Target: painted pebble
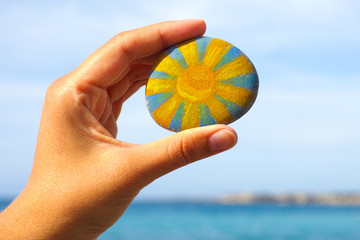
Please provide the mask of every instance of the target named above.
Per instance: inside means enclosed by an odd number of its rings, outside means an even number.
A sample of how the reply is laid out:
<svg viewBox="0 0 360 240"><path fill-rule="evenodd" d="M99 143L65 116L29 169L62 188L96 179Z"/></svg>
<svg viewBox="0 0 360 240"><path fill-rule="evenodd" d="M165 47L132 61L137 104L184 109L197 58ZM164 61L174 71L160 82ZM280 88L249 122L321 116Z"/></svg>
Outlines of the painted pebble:
<svg viewBox="0 0 360 240"><path fill-rule="evenodd" d="M146 88L146 96L147 106L151 115L156 122L161 126L172 131L178 132L186 129L220 123L221 124L228 124L242 117L252 107L257 95L259 82L257 73L255 68L249 59L239 49L227 42L219 39L207 37L198 37L176 45L165 51L154 65L150 73L148 82Z"/></svg>

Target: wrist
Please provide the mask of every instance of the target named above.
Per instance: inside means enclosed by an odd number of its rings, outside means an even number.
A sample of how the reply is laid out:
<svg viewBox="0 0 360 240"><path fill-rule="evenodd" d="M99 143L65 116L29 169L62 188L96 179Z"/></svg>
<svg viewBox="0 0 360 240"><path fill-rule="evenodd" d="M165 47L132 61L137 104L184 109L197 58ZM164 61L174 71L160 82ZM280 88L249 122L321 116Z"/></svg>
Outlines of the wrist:
<svg viewBox="0 0 360 240"><path fill-rule="evenodd" d="M22 194L3 211L0 214L0 239L4 240L23 239L29 240L34 239L38 240L42 239L46 240L67 239L81 240L96 239L98 237L95 233L91 234L77 225L72 220L72 216L64 214L56 210L56 207L51 204L47 204L41 199L31 196L26 196Z"/></svg>
<svg viewBox="0 0 360 240"><path fill-rule="evenodd" d="M14 225L15 225L11 213L9 213L9 208L7 208L1 212L0 215L0 238L4 240L11 239L17 239L15 235L15 231L12 230Z"/></svg>

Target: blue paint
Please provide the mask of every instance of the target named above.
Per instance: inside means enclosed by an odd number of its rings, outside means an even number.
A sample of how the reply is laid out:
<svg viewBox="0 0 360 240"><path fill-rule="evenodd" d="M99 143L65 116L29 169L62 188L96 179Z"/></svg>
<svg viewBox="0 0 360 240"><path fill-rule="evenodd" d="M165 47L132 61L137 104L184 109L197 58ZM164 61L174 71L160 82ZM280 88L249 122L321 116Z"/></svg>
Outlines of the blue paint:
<svg viewBox="0 0 360 240"><path fill-rule="evenodd" d="M218 63L214 65L213 70L214 71L218 70L220 68L229 63L240 56L244 55L243 54L238 48L234 47L232 47L221 59Z"/></svg>
<svg viewBox="0 0 360 240"><path fill-rule="evenodd" d="M169 130L173 130L177 132L181 131L182 118L184 110L185 103L183 102L182 101L178 108L169 126Z"/></svg>
<svg viewBox="0 0 360 240"><path fill-rule="evenodd" d="M226 80L220 81L220 83L225 84L231 85L233 86L242 88L253 91L256 91L258 87L258 77L255 71L252 73L239 76Z"/></svg>
<svg viewBox="0 0 360 240"><path fill-rule="evenodd" d="M184 58L182 54L178 48L177 44L176 46L171 48L167 50L168 55L173 59L184 69L186 69L188 66L185 59Z"/></svg>
<svg viewBox="0 0 360 240"><path fill-rule="evenodd" d="M196 40L197 51L198 57L198 62L201 64L205 55L207 48L209 44L212 39L213 38L205 37L201 37Z"/></svg>
<svg viewBox="0 0 360 240"><path fill-rule="evenodd" d="M147 105L150 112L151 113L154 111L162 104L166 101L173 95L174 91L170 92L160 93L152 95L146 97Z"/></svg>
<svg viewBox="0 0 360 240"><path fill-rule="evenodd" d="M158 79L169 80L176 80L176 77L173 76L169 74L157 71L151 71L149 77L152 78Z"/></svg>
<svg viewBox="0 0 360 240"><path fill-rule="evenodd" d="M235 119L237 119L244 115L245 113L244 109L232 102L218 95L214 94L214 97L222 104L223 104L232 115Z"/></svg>
<svg viewBox="0 0 360 240"><path fill-rule="evenodd" d="M204 104L199 104L199 108L200 122L200 126L205 126L209 125L216 124L216 123L215 119L211 116L211 113L208 107Z"/></svg>

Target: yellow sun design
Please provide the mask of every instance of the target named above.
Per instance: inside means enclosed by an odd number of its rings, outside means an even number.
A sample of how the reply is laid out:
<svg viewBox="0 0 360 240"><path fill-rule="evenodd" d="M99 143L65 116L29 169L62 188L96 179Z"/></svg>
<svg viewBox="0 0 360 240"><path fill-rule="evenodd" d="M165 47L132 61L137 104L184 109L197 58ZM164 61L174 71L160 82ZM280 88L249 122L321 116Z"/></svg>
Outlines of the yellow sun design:
<svg viewBox="0 0 360 240"><path fill-rule="evenodd" d="M146 89L146 95L147 105L152 117L160 126L176 132L191 128L219 123L228 124L236 120L245 114L253 104L256 98L258 89L258 75L252 63L239 49L228 43L219 39L207 37L199 37L176 45L163 53L159 60L154 66L150 74Z"/></svg>

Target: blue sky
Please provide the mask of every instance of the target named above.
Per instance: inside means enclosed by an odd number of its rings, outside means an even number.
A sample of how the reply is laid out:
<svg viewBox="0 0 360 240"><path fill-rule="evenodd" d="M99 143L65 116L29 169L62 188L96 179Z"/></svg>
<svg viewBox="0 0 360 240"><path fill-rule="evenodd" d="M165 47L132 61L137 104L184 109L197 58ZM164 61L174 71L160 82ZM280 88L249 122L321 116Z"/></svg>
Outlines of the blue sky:
<svg viewBox="0 0 360 240"><path fill-rule="evenodd" d="M227 152L176 171L156 181L140 193L139 198L160 198L214 196L243 191L272 192L299 191L307 192L350 191L360 191L360 56L360 2L353 0L318 0L271 1L261 0L250 1L230 0L216 1L210 0L159 1L59 1L55 3L36 1L0 1L0 112L0 196L16 196L25 185L31 170L42 106L47 86L54 80L70 71L78 65L91 53L118 32L166 20L193 18L203 18L207 23L208 29L206 35L223 39L240 48L252 61L256 67L260 78L260 86L258 98L252 109L243 118L230 125L238 132L239 141L236 147ZM147 110L142 87L125 105L119 120L119 130L118 139L135 143L145 143L173 134L158 126L151 118Z"/></svg>

